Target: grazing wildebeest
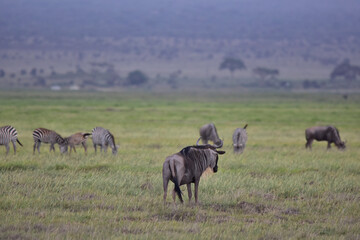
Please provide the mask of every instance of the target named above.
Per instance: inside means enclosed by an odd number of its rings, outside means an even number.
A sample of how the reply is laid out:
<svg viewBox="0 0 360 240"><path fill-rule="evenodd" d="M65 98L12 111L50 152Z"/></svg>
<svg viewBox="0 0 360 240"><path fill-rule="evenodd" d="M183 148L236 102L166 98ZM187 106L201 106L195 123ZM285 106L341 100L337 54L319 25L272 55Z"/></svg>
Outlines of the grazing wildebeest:
<svg viewBox="0 0 360 240"><path fill-rule="evenodd" d="M70 148L70 154L73 148L75 153L76 153L75 145L82 145L85 151L85 155L87 151L87 147L86 143L87 139L91 134L92 133L84 133L78 132L80 133L76 133L64 139L68 146L69 144Z"/></svg>
<svg viewBox="0 0 360 240"><path fill-rule="evenodd" d="M341 141L338 129L336 127L332 126L314 126L316 127L312 127L305 130L306 144L306 148L310 148L311 150L313 140L322 141L326 141L328 142L327 149L331 149L331 143L334 143L338 149L344 149L346 148L345 143L344 141Z"/></svg>
<svg viewBox="0 0 360 240"><path fill-rule="evenodd" d="M215 149L222 146L215 146L207 144L209 145L192 146L184 147L181 151L177 153L167 157L163 165L163 179L164 197L163 195L164 204L166 203L167 191L168 183L170 179L173 182L175 186L172 193L174 204L175 202L175 193L177 194L181 202L183 203L182 194L180 188L181 185L186 184L188 192L189 202L190 203L192 196L191 183L195 183L195 203L198 204L198 189L200 178L204 171L210 166L215 173L218 169L217 162L218 164L218 154L223 154L226 152Z"/></svg>
<svg viewBox="0 0 360 240"><path fill-rule="evenodd" d="M11 126L2 126L4 127L0 127L0 145L4 145L6 149L6 155L8 154L10 147L9 148L9 144L11 141L13 146L14 152L15 155L16 153L16 142L18 142L20 146L23 146L20 142L17 137L17 132L15 128Z"/></svg>
<svg viewBox="0 0 360 240"><path fill-rule="evenodd" d="M211 124L206 124L201 127L199 131L200 137L203 143L204 144L208 144L209 139L210 140L213 141L215 145L222 145L223 143L223 141L219 138L216 127L215 126L213 123L209 123Z"/></svg>
<svg viewBox="0 0 360 240"><path fill-rule="evenodd" d="M43 128L38 128L33 131L33 135L34 143L33 151L34 155L37 148L39 154L40 152L40 146L42 142L45 143L50 143L50 152L53 150L55 153L55 149L54 145L57 143L59 145L60 151L61 153L65 153L67 150L67 145L65 141L59 134L52 130L50 130Z"/></svg>
<svg viewBox="0 0 360 240"><path fill-rule="evenodd" d="M234 133L233 134L233 142L234 152L237 153L241 153L244 151L248 137L247 134L246 129L248 125L247 123L243 128L239 128L235 129Z"/></svg>

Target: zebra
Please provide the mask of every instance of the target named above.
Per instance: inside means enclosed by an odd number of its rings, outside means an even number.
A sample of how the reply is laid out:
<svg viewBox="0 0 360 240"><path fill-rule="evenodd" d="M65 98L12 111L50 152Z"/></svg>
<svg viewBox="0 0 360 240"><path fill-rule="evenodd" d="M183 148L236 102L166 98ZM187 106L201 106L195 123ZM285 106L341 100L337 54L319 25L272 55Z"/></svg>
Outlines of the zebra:
<svg viewBox="0 0 360 240"><path fill-rule="evenodd" d="M55 153L55 148L54 146L56 143L59 144L60 152L63 153L67 152L67 147L68 143L58 134L55 131L43 128L38 128L33 131L34 146L33 147L33 154L35 154L35 150L37 149L39 154L40 152L40 148L41 142L46 143L50 143L50 152L53 150Z"/></svg>
<svg viewBox="0 0 360 240"><path fill-rule="evenodd" d="M0 145L5 145L6 149L6 155L8 155L10 147L9 148L9 143L12 142L14 151L14 154L16 154L16 142L18 142L20 146L23 146L20 142L17 137L17 132L15 128L11 126L2 126L4 127L0 127Z"/></svg>
<svg viewBox="0 0 360 240"><path fill-rule="evenodd" d="M101 146L100 147L100 151L102 151L104 149L105 154L107 150L108 145L109 146L112 148L112 152L114 156L115 154L116 156L118 147L119 146L115 145L115 140L113 135L108 130L101 127L95 127L92 131L92 137L93 145L95 150L95 154L97 151L97 145Z"/></svg>

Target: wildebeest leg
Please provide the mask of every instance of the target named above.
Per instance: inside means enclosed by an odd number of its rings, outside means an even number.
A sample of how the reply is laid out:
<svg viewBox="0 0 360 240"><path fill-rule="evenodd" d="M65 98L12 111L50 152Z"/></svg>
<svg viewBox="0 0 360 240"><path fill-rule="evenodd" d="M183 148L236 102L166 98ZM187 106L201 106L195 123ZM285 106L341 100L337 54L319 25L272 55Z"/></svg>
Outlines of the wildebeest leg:
<svg viewBox="0 0 360 240"><path fill-rule="evenodd" d="M164 177L163 180L163 186L164 192L163 199L164 205L166 204L167 192L168 185L169 179Z"/></svg>
<svg viewBox="0 0 360 240"><path fill-rule="evenodd" d="M87 152L87 147L86 142L82 142L82 146L84 147L85 155Z"/></svg>
<svg viewBox="0 0 360 240"><path fill-rule="evenodd" d="M331 142L328 142L327 149L331 149Z"/></svg>
<svg viewBox="0 0 360 240"><path fill-rule="evenodd" d="M200 179L195 179L195 203L197 206L198 202L198 188Z"/></svg>
<svg viewBox="0 0 360 240"><path fill-rule="evenodd" d="M13 146L14 150L14 154L16 154L16 146L15 141L12 141Z"/></svg>
<svg viewBox="0 0 360 240"><path fill-rule="evenodd" d="M164 193L163 200L165 206L166 203L167 193L168 185L171 174L169 167L169 165L164 164L162 173L163 179L163 187Z"/></svg>
<svg viewBox="0 0 360 240"><path fill-rule="evenodd" d="M309 139L308 141L307 139L306 148L310 148L311 150L312 146L313 139Z"/></svg>
<svg viewBox="0 0 360 240"><path fill-rule="evenodd" d="M188 195L189 201L189 205L191 203L192 193L191 187L191 183L189 183L190 184L187 184Z"/></svg>
<svg viewBox="0 0 360 240"><path fill-rule="evenodd" d="M76 149L74 145L71 147L73 148L75 153L76 153Z"/></svg>
<svg viewBox="0 0 360 240"><path fill-rule="evenodd" d="M175 205L176 199L176 194L175 187L172 191L173 204Z"/></svg>

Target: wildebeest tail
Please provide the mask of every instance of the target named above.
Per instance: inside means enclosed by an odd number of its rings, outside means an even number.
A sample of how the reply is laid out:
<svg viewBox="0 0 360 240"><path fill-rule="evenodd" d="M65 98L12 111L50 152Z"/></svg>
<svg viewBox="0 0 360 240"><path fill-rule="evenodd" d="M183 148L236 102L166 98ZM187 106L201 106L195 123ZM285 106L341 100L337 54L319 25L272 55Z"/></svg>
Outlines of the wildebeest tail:
<svg viewBox="0 0 360 240"><path fill-rule="evenodd" d="M173 178L175 186L174 189L178 196L181 202L182 203L183 203L182 194L179 184L176 174L176 172L174 160L171 160L170 163L170 168L171 174Z"/></svg>
<svg viewBox="0 0 360 240"><path fill-rule="evenodd" d="M93 134L90 133L85 133L84 132L83 137L86 138L91 135Z"/></svg>
<svg viewBox="0 0 360 240"><path fill-rule="evenodd" d="M173 177L175 186L174 189L178 196L181 202L182 203L183 203L182 194L180 187L178 183L178 181L176 177L177 176Z"/></svg>
<svg viewBox="0 0 360 240"><path fill-rule="evenodd" d="M21 143L17 138L16 141L20 144L18 145L23 146Z"/></svg>

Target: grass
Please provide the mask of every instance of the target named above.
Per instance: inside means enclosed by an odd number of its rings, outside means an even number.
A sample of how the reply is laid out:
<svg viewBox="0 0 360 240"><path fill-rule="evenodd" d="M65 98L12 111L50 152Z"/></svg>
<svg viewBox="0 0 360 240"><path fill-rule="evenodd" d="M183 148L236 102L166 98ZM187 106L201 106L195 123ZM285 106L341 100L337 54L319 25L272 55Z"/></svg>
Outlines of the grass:
<svg viewBox="0 0 360 240"><path fill-rule="evenodd" d="M360 160L359 110L360 95L352 94L347 101L337 94L267 94L253 93L231 94L162 94L155 96L144 93L57 93L35 92L0 92L0 107L1 125L12 124L18 131L20 140L25 147L19 147L16 157L12 151L5 157L5 147L0 147L0 239L115 239L119 238L182 239L248 239L322 239L356 239L360 237ZM199 190L199 206L185 204L173 206L169 196L167 207L162 204L162 185L161 168L166 156L196 142L200 125L213 121L225 142L224 149L227 153L219 158L219 171L215 174L207 173L202 177ZM94 126L102 126L110 129L120 147L117 157L109 153L95 155L89 139L87 156L79 146L76 154L60 155L58 148L55 153L49 153L49 145L41 145L41 154L32 154L32 131L39 126L53 129L65 137L79 131L90 132ZM339 128L341 137L347 140L347 151L339 151L334 148L326 152L326 143L314 142L312 151L305 151L304 129L310 125L333 124ZM231 140L233 129L249 123L248 132L249 138L247 147L242 155L232 153ZM186 199L186 189L182 187Z"/></svg>

